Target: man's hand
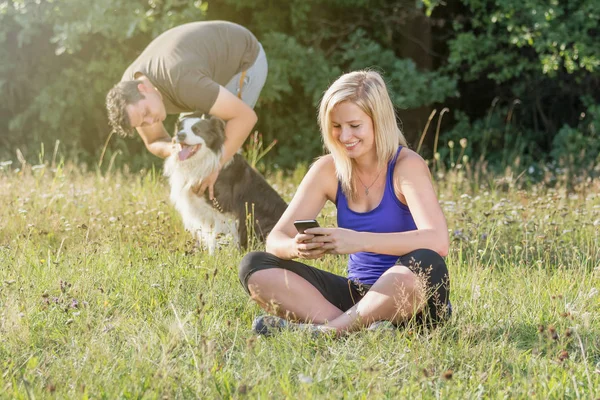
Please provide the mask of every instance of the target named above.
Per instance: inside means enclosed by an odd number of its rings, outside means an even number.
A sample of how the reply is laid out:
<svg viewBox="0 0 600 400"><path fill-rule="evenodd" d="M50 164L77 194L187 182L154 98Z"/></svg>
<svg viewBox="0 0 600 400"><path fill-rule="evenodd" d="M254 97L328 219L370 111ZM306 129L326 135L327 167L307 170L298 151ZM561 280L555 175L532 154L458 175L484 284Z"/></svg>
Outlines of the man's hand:
<svg viewBox="0 0 600 400"><path fill-rule="evenodd" d="M173 146L171 138L166 131L162 122L158 122L152 126L138 127L136 129L143 140L148 150L153 154L163 159L170 156Z"/></svg>
<svg viewBox="0 0 600 400"><path fill-rule="evenodd" d="M220 167L210 175L197 184L192 187L192 191L198 195L198 196L202 197L206 189L208 188L209 193L209 199L212 200L214 199L214 185L218 177L220 171Z"/></svg>

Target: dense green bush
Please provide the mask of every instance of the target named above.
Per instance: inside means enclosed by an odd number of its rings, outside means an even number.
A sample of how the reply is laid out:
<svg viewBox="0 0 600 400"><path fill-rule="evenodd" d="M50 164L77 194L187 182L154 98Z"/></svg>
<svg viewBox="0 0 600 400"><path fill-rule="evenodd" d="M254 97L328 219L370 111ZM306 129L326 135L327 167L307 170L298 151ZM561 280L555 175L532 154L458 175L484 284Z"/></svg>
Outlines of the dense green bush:
<svg viewBox="0 0 600 400"><path fill-rule="evenodd" d="M575 171L583 169L591 169L596 165L600 165L600 132L597 131L600 127L600 104L592 104L587 107L587 113L582 113L580 117L580 121L576 128L568 125L563 125L554 138L552 154L553 158L558 161L561 166Z"/></svg>
<svg viewBox="0 0 600 400"><path fill-rule="evenodd" d="M459 107L467 112L469 119L459 118L461 129L473 144L487 150L490 157L505 161L507 152L534 161L546 160L550 154L557 162L566 156L579 159L584 143L591 144L598 136L593 133L598 127L598 120L590 117L586 118L587 124L580 121L582 115L594 115L600 101L600 46L598 40L598 27L600 23L599 2L595 0L577 0L568 2L527 0L462 0L461 9L455 12L452 26L453 37L448 43L448 57L443 69L459 77L462 97ZM578 167L589 167L593 155L588 154ZM511 113L511 122L506 122ZM516 101L518 104L510 114ZM498 101L498 107L491 106Z"/></svg>
<svg viewBox="0 0 600 400"><path fill-rule="evenodd" d="M598 161L591 155L598 121L600 51L598 40L599 13L596 0L578 0L567 3L507 0L464 0L446 5L438 1L334 0L292 0L278 4L265 0L180 1L176 0L98 0L92 3L79 0L0 0L0 97L0 158L14 158L17 147L33 162L42 142L50 149L58 139L62 150L96 164L109 134L104 107L104 96L129 64L151 39L168 28L191 20L224 19L243 24L253 31L266 48L269 64L269 77L257 108L260 130L267 144L277 138L278 144L267 157L271 165L288 168L300 162L308 162L322 151L316 118L316 105L325 88L342 72L367 67L381 71L389 85L394 102L403 115L425 114L425 118L407 127L407 136L415 144L431 107L450 106L449 116L441 133L441 142L468 137L470 157L484 155L500 166L515 157L536 161L564 158L564 152L573 152L577 161L582 146L588 149L584 160L573 167L588 167ZM161 162L144 150L141 140L112 137L104 157L138 168ZM432 134L425 140L426 154L431 154Z"/></svg>

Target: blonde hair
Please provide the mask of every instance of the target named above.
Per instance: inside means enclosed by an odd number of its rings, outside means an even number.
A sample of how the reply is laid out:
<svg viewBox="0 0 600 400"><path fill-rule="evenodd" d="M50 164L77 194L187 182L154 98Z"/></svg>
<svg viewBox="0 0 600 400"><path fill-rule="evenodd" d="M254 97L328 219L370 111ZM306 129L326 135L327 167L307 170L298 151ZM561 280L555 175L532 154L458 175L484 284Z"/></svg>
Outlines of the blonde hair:
<svg viewBox="0 0 600 400"><path fill-rule="evenodd" d="M348 101L353 103L372 119L377 157L381 168L392 159L399 145L407 146L406 140L396 121L395 111L384 81L379 73L369 70L362 70L343 74L325 92L320 103L318 116L322 137L326 148L331 153L334 160L337 178L341 182L342 190L346 196L353 198L355 192L352 178L353 162L348 156L343 144L333 138L330 114L333 108L338 104Z"/></svg>

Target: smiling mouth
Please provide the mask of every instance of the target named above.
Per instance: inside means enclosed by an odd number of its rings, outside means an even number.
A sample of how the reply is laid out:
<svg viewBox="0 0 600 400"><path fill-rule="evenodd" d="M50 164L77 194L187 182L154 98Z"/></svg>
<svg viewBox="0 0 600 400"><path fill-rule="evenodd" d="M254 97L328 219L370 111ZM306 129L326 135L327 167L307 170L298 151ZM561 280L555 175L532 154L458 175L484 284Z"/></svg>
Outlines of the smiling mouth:
<svg viewBox="0 0 600 400"><path fill-rule="evenodd" d="M184 143L180 143L181 149L178 153L178 157L180 161L182 161L186 160L194 155L201 148L202 144L192 145L193 146L182 144Z"/></svg>

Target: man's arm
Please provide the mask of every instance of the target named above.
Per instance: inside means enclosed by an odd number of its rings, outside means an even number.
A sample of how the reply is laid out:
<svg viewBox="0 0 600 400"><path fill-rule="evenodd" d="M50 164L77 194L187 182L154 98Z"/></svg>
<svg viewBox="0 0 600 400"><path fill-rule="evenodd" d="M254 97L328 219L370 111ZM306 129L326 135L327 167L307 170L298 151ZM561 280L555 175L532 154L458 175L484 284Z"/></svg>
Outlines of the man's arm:
<svg viewBox="0 0 600 400"><path fill-rule="evenodd" d="M226 121L224 151L221 162L222 166L233 157L235 153L239 150L249 135L257 120L257 116L254 110L237 97L222 86L220 86L219 93L216 100L209 113Z"/></svg>
<svg viewBox="0 0 600 400"><path fill-rule="evenodd" d="M253 128L257 121L257 116L253 109L222 86L219 86L219 93L215 102L208 113L226 121L225 130L225 140L223 154L221 160L221 167L230 160L241 147ZM192 189L200 196L208 189L209 200L214 198L214 185L218 177L220 170L217 170L207 177L197 186Z"/></svg>
<svg viewBox="0 0 600 400"><path fill-rule="evenodd" d="M171 143L171 138L164 127L163 122L158 122L152 125L141 127L137 127L136 129L143 140L147 149L153 154L163 159L168 157L171 153L172 146Z"/></svg>

